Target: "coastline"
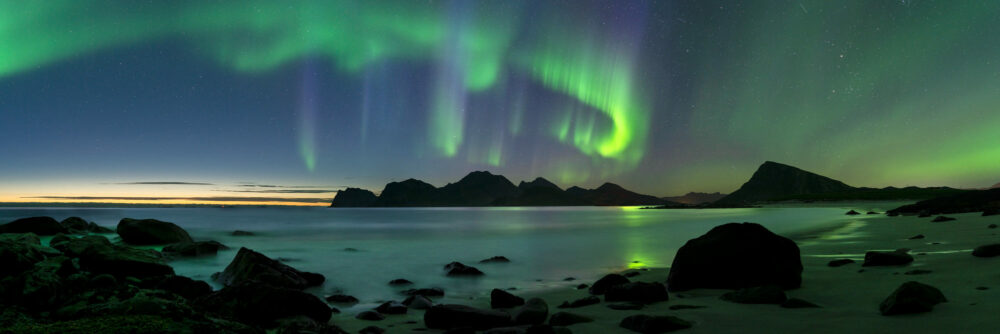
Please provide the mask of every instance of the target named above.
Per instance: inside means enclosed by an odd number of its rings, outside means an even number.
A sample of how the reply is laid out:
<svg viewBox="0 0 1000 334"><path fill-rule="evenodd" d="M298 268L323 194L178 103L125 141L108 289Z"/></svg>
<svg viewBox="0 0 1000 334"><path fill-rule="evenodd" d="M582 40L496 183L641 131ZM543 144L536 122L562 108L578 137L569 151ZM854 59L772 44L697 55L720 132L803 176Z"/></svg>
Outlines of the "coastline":
<svg viewBox="0 0 1000 334"><path fill-rule="evenodd" d="M978 213L951 215L958 220L933 224L929 218L880 216L861 219L860 227L854 220L833 227L795 233L793 239L799 246L804 269L802 288L786 291L789 297L799 298L820 305L820 308L785 309L775 305L752 305L731 303L718 298L728 290L700 289L670 294L670 301L645 306L642 310L611 310L605 303L570 309L556 308L560 303L588 296L587 290L568 287L525 292L510 291L524 298L542 298L549 304L549 313L568 312L589 317L595 321L568 326L575 333L633 333L618 326L622 318L633 314L671 315L693 322L695 326L680 332L691 333L751 333L938 332L981 332L1000 327L1000 318L988 316L1000 309L1000 259L972 257L971 249L981 245L1000 242L996 229L988 229L987 225L1000 222L1000 217L980 217ZM931 313L882 317L878 310L879 304L901 284L908 281L916 281L938 287L950 301L937 305ZM390 316L386 320L375 322L354 319L354 314L336 314L330 321L351 332L373 325L387 329L388 334L423 329L422 311L412 311L405 315ZM892 249L909 248L916 261L907 266L861 267L865 251ZM650 268L631 280L647 282L664 282L669 272L668 268ZM489 309L489 297L468 300L465 304ZM857 262L840 267L827 267L829 260L847 258ZM704 308L671 310L673 305L696 305ZM906 273L915 269L930 270L930 273L912 275ZM918 234L926 235L926 239L912 240L907 239ZM584 279L572 282L592 284Z"/></svg>

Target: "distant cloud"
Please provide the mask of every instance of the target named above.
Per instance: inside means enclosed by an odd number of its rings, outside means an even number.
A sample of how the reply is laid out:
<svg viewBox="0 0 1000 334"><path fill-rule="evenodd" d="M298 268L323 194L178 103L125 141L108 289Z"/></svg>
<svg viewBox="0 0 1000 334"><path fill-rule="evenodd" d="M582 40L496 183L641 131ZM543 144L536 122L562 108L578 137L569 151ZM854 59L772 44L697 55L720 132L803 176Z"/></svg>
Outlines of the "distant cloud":
<svg viewBox="0 0 1000 334"><path fill-rule="evenodd" d="M215 185L211 183L189 182L165 181L145 181L143 182L132 182L114 183L112 184L127 185Z"/></svg>
<svg viewBox="0 0 1000 334"><path fill-rule="evenodd" d="M79 200L119 200L150 201L177 200L214 202L274 202L297 203L326 203L330 201L330 198L294 198L272 197L241 197L237 196L233 197L117 197L111 196L107 197L99 196L35 196L33 197L21 197L21 198L44 199Z"/></svg>

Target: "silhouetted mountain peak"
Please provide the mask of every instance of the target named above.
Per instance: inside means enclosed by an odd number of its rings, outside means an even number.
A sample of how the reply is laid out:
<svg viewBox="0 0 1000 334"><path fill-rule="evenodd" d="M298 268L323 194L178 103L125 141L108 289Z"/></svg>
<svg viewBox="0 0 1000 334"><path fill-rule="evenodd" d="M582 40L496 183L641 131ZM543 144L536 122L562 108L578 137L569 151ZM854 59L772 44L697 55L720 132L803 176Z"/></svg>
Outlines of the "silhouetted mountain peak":
<svg viewBox="0 0 1000 334"><path fill-rule="evenodd" d="M854 190L855 188L833 179L810 172L791 166L771 161L765 161L757 170L750 179L740 189L721 199L716 203L733 204L738 204L762 201L796 195L820 193L842 192Z"/></svg>
<svg viewBox="0 0 1000 334"><path fill-rule="evenodd" d="M998 183L996 184L989 188L992 189L1000 188L1000 183Z"/></svg>
<svg viewBox="0 0 1000 334"><path fill-rule="evenodd" d="M541 177L536 177L532 182L527 182L521 181L518 186L518 188L523 190L533 188L539 188L556 189L561 191L562 189L553 183Z"/></svg>
<svg viewBox="0 0 1000 334"><path fill-rule="evenodd" d="M378 198L369 190L357 188L347 188L338 191L331 204L331 207L364 207L371 206Z"/></svg>
<svg viewBox="0 0 1000 334"><path fill-rule="evenodd" d="M605 192L609 192L614 191L616 192L621 191L629 191L616 184L608 182L606 182L599 187L594 190Z"/></svg>

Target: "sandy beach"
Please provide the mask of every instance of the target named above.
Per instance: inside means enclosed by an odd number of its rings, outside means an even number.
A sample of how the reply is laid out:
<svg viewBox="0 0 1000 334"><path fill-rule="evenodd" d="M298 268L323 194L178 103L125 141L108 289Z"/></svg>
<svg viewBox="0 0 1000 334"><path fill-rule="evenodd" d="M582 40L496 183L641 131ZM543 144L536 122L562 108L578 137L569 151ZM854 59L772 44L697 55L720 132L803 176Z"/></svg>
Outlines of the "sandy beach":
<svg viewBox="0 0 1000 334"><path fill-rule="evenodd" d="M680 331L692 333L875 333L896 332L919 333L988 333L1000 329L1000 317L994 317L1000 306L1000 258L980 258L971 256L971 250L977 246L1000 242L996 229L987 228L991 224L1000 224L1000 216L982 217L978 213L951 215L958 220L935 223L930 218L904 217L866 217L834 229L792 236L800 248L804 268L802 288L786 291L788 296L803 299L821 306L817 308L786 309L775 305L758 305L738 304L720 300L720 296L729 290L700 289L670 294L670 301L645 306L642 310L611 310L605 303L570 309L555 308L561 303L588 296L587 290L568 287L533 293L517 294L525 298L540 297L548 303L550 314L563 311L590 317L595 321L567 326L575 333L631 333L618 325L622 318L634 314L671 315L693 322L693 327ZM932 312L912 315L881 316L878 305L901 284L908 281L916 281L938 287L949 301L937 305ZM390 315L383 321L359 321L349 312L334 315L331 322L352 333L371 325L386 329L390 334L424 330L421 311L411 309L407 315ZM865 251L893 250L907 247L916 260L908 266L862 267ZM650 268L631 280L647 282L665 282L669 268ZM489 308L488 290L480 298L470 299L466 304L474 307ZM826 265L831 259L851 258L857 262L834 268ZM671 310L673 305L696 305L704 308ZM931 271L923 274L906 274L915 269ZM923 239L908 239L919 234L925 235ZM574 283L593 283L585 279Z"/></svg>

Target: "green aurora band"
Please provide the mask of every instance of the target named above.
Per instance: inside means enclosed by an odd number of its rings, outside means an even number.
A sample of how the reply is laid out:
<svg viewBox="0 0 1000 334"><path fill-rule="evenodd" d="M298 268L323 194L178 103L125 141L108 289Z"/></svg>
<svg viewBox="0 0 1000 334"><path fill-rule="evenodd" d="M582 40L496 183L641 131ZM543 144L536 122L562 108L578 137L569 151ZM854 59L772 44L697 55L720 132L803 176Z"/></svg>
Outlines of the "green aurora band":
<svg viewBox="0 0 1000 334"><path fill-rule="evenodd" d="M507 21L515 7L508 3L450 2L431 4L409 1L388 2L296 1L293 5L286 1L192 1L180 6L172 2L123 5L104 1L57 0L40 2L0 1L0 63L0 79L84 54L150 40L177 39L191 43L193 49L236 71L251 73L271 70L308 57L325 56L343 72L357 74L373 63L398 59L426 60L438 67L428 125L429 144L440 156L455 157L463 147L467 95L492 89L507 68L525 72L545 86L582 102L605 117L576 120L572 137L560 133L556 138L575 147L582 153L622 171L633 168L642 158L646 138L648 115L631 89L634 56L611 49L601 49L582 35L567 36L554 28L546 38L559 43L534 49L510 50L518 22ZM316 161L314 133L308 128L300 133L299 150L307 168L313 171ZM486 152L480 162L502 166L502 143L492 142L483 147L467 149ZM520 125L511 125L510 135L519 135ZM569 129L569 123L557 125Z"/></svg>

